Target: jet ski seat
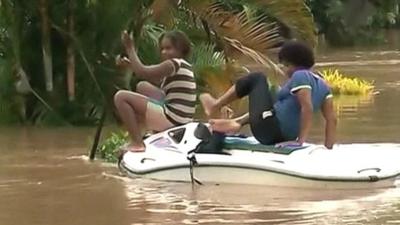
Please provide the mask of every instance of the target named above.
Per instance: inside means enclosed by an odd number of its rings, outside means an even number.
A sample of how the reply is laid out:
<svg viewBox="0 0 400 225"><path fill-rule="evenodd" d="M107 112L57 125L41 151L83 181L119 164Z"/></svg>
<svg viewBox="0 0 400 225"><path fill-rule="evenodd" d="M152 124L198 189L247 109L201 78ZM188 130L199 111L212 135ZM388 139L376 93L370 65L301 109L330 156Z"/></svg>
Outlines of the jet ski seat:
<svg viewBox="0 0 400 225"><path fill-rule="evenodd" d="M229 137L229 136L224 139L223 149L232 150L234 149L239 150L257 151L260 152L270 152L280 154L285 154L287 155L292 153L292 152L306 148L305 146L293 147L276 147L273 145L265 145L261 144L253 137Z"/></svg>

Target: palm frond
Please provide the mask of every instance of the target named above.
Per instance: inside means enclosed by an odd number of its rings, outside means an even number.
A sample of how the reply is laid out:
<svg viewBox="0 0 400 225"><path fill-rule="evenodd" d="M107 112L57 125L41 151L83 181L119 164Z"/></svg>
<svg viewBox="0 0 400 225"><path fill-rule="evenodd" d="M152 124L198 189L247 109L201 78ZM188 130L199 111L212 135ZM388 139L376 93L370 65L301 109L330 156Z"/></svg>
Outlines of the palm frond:
<svg viewBox="0 0 400 225"><path fill-rule="evenodd" d="M204 24L200 17L196 15L190 10L184 6L180 6L175 15L179 18L175 21L175 25L174 28L180 30L184 32L189 36L191 41L194 43L204 43L202 42L207 41L211 42L211 38L210 40L211 35L209 30L206 24Z"/></svg>
<svg viewBox="0 0 400 225"><path fill-rule="evenodd" d="M306 4L304 0L256 0L252 1L244 1L248 4L251 4L256 6L261 7L265 10L267 14L272 16L290 28L293 33L298 37L306 41L312 45L316 47L317 39L315 25L312 13Z"/></svg>
<svg viewBox="0 0 400 225"><path fill-rule="evenodd" d="M257 16L257 8L253 5L243 5L243 12L246 13L247 17L253 17Z"/></svg>
<svg viewBox="0 0 400 225"><path fill-rule="evenodd" d="M160 24L162 24L168 28L171 28L174 24L174 12L180 1L176 0L154 0L150 7L150 9L152 13L152 17L154 21Z"/></svg>
<svg viewBox="0 0 400 225"><path fill-rule="evenodd" d="M223 45L225 54L229 57L239 59L240 54L248 57L258 63L266 65L277 73L281 73L276 65L264 55L270 50L274 48L282 42L282 38L279 34L279 28L276 23L266 23L263 17L248 17L248 11L245 10L239 13L226 10L223 3L216 3L208 4L208 6L202 9L194 7L190 8L192 10L199 10L198 12L194 11L199 17L207 23L214 35L219 38Z"/></svg>
<svg viewBox="0 0 400 225"><path fill-rule="evenodd" d="M141 36L142 38L150 41L156 46L158 46L158 40L160 36L164 31L165 33L165 29L152 23L146 23L148 24L144 24L141 31Z"/></svg>
<svg viewBox="0 0 400 225"><path fill-rule="evenodd" d="M229 62L217 68L211 68L203 70L202 69L201 78L203 82L202 90L216 97L222 95L233 85L236 80L244 74L247 74L249 71L244 67L238 64L239 63ZM237 115L244 113L247 108L247 100L248 99L244 98L234 102L229 105Z"/></svg>
<svg viewBox="0 0 400 225"><path fill-rule="evenodd" d="M214 3L209 6L204 15L206 20L215 32L217 32L220 36L238 40L243 45L252 49L256 49L260 52L265 53L271 48L283 41L279 34L279 28L275 22L269 23L264 22L263 17L258 16L254 17L248 17L246 10L239 13L235 13L225 10L223 3Z"/></svg>
<svg viewBox="0 0 400 225"><path fill-rule="evenodd" d="M213 44L202 43L198 45L197 45L193 48L192 61L193 66L195 71L205 67L211 67L220 66L224 64L225 62L225 57L223 53L224 52L216 52L215 49L215 45Z"/></svg>
<svg viewBox="0 0 400 225"><path fill-rule="evenodd" d="M281 69L270 59L266 56L257 52L257 51L247 47L241 44L238 40L232 39L226 37L225 36L224 41L229 44L227 45L226 46L225 52L229 52L229 53L232 57L240 59L241 56L245 56L251 59L257 63L262 65L266 67L270 70L274 72L275 75L283 75L283 73Z"/></svg>

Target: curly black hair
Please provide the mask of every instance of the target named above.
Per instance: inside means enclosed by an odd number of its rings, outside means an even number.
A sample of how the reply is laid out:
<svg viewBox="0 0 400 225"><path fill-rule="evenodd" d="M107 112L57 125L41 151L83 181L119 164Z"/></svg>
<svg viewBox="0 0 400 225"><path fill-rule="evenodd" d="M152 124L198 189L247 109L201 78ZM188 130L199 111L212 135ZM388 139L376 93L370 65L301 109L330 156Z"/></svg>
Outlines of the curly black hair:
<svg viewBox="0 0 400 225"><path fill-rule="evenodd" d="M312 48L305 44L305 43L297 41L288 41L283 44L283 45L280 50L278 55L279 61L279 62L288 63L293 65L297 67L301 67L310 68L315 64L314 54Z"/></svg>
<svg viewBox="0 0 400 225"><path fill-rule="evenodd" d="M191 52L191 43L189 39L185 33L181 31L177 30L171 30L173 31L168 31L162 34L159 38L159 42L160 44L163 39L164 38L168 38L171 42L174 47L181 52L181 53L184 58L188 58Z"/></svg>

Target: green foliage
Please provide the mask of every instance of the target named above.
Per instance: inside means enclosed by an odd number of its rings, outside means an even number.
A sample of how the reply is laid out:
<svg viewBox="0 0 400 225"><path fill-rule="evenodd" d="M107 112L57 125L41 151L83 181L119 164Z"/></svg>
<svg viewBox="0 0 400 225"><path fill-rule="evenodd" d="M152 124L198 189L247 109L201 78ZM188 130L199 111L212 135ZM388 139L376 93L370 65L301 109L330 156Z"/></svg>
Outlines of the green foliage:
<svg viewBox="0 0 400 225"><path fill-rule="evenodd" d="M383 1L365 0L306 0L311 9L318 27L319 33L325 35L325 37L330 44L339 46L346 45L364 45L379 44L385 42L384 32L384 28L394 27L400 24L400 14L399 10L400 4L400 0L387 0Z"/></svg>
<svg viewBox="0 0 400 225"><path fill-rule="evenodd" d="M10 124L15 123L19 121L19 110L22 110L22 108L19 108L22 100L21 96L17 95L14 86L9 84L15 84L14 80L10 72L11 67L6 60L0 57L0 124Z"/></svg>
<svg viewBox="0 0 400 225"><path fill-rule="evenodd" d="M289 38L293 37L304 40L311 44L311 45L316 46L317 42L315 33L315 26L313 16L310 11L304 0L282 0L278 1L266 0L255 0L251 1L243 0L225 0L224 2L229 3L230 6L238 8L242 8L246 11L250 10L252 15L264 16L264 20L274 21L284 26L280 29L288 31L283 35ZM240 7L236 6L239 4Z"/></svg>
<svg viewBox="0 0 400 225"><path fill-rule="evenodd" d="M127 141L128 134L126 132L118 131L120 132L112 133L110 137L103 141L99 148L99 152L98 153L101 159L102 159L108 162L117 162L118 158L118 154L120 150L120 147L124 145Z"/></svg>
<svg viewBox="0 0 400 225"><path fill-rule="evenodd" d="M292 30L293 35L314 43L315 39L313 28L312 15L302 0L269 1L263 0L250 2L238 0L212 1L121 0L117 1L101 0L76 1L72 0L33 1L13 0L0 0L0 66L7 69L0 71L0 116L8 121L19 121L32 124L57 124L92 125L97 122L104 106L112 113L112 96L118 89L133 87L138 80L130 75L123 76L114 66L114 57L123 51L120 41L120 32L125 29L132 31L140 58L146 64L153 64L159 62L158 45L158 36L167 29L180 29L186 32L192 41L194 48L192 61L194 65L196 74L214 68L222 68L226 62L254 61L266 66L273 64L266 54L272 49L277 48L282 41L280 28ZM50 78L44 76L45 72L42 47L51 45L53 91L45 90ZM73 67L75 72L74 80L75 94L71 98L71 75L66 72ZM42 37L45 17L50 23L49 37ZM16 90L15 84L22 82L27 88L22 92ZM72 67L67 61L72 50L76 64ZM48 13L41 13L44 7Z"/></svg>
<svg viewBox="0 0 400 225"><path fill-rule="evenodd" d="M20 117L22 121L34 124L63 124L88 125L96 123L104 104L111 105L113 93L120 87L129 87L130 80L122 80L114 66L114 55L121 53L120 40L120 32L125 29L133 30L138 36L136 40L140 41L139 53L145 63L153 63L158 60L157 49L154 39L163 29L157 27L150 23L145 24L148 1L135 1L123 0L116 2L103 0L89 1L76 1L71 13L73 14L75 27L74 32L70 32L66 26L65 19L68 13L68 3L72 0L61 0L49 1L48 9L51 23L51 36L53 67L54 91L49 93L45 89L44 71L42 59L41 38L41 22L38 12L39 3L19 0L13 1L1 0L0 13L0 53L6 63L7 71L2 71L0 77L7 89L2 89L0 96L2 104L6 98L8 107L2 107L2 112L12 115L17 115L8 106L22 104L25 109ZM76 93L74 102L69 101L67 93L66 60L66 49L70 44L75 51L76 71L75 83ZM16 93L14 83L21 79L15 71L19 67L26 72L32 92L23 96Z"/></svg>
<svg viewBox="0 0 400 225"><path fill-rule="evenodd" d="M225 62L225 57L223 52L219 52L215 50L216 46L213 44L205 43L201 43L201 44L194 46L192 56L191 62L193 63L195 72L196 72L206 67L217 67L223 65Z"/></svg>

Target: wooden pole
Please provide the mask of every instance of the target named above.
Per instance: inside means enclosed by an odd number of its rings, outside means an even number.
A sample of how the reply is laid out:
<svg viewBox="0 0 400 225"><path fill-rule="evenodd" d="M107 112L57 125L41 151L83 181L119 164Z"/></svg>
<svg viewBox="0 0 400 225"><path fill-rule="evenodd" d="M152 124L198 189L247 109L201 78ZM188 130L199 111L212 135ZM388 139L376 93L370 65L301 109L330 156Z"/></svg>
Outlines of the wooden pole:
<svg viewBox="0 0 400 225"><path fill-rule="evenodd" d="M89 154L89 158L90 160L94 160L98 148L100 137L101 137L101 133L103 128L106 117L106 105L105 105L99 122L94 138L93 144L91 150Z"/></svg>

